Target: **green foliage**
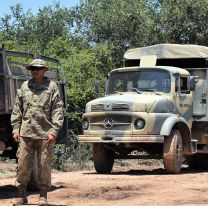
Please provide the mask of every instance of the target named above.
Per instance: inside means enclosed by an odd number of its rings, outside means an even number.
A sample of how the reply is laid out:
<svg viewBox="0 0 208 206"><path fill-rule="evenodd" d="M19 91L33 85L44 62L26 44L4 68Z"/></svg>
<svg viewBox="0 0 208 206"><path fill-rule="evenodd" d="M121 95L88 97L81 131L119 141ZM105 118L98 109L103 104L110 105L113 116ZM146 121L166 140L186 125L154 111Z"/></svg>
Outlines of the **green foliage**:
<svg viewBox="0 0 208 206"><path fill-rule="evenodd" d="M69 79L68 83L67 92L69 104L69 116L72 121L70 125L74 128L73 123L80 123L81 121L81 117L84 111L85 105L87 102L95 98L96 98L95 91L94 86L95 88L95 82L98 81L100 82L102 94L104 93L104 83L107 70L110 71L110 67L111 63L109 59L109 61L102 62L103 59L108 59L109 53L105 46L100 45L95 47L82 50L75 48L71 51L71 55L68 59L64 61L65 68L66 78ZM102 54L102 59L96 57Z"/></svg>
<svg viewBox="0 0 208 206"><path fill-rule="evenodd" d="M96 98L95 91L95 82L99 80L101 88L100 86L101 94L99 95L104 95L104 89L105 81L107 74L111 69L113 64L111 56L111 52L107 46L101 44L93 46L89 46L84 40L77 36L70 37L66 35L64 35L55 39L47 51L47 55L51 55L58 58L62 59L62 63L64 68L65 76L67 83L67 93L69 108L68 115L70 123L70 129L77 133L81 131L81 117L84 112L85 104L92 99Z"/></svg>
<svg viewBox="0 0 208 206"><path fill-rule="evenodd" d="M81 170L92 168L92 165L91 165L89 160L92 158L92 154L91 150L92 150L90 145L82 145L78 144L77 139L75 134L71 131L70 140L69 144L67 145L56 145L55 149L54 154L53 168L56 169L64 171L68 171Z"/></svg>
<svg viewBox="0 0 208 206"><path fill-rule="evenodd" d="M199 1L189 0L180 0L173 1L169 0L165 1L159 0L140 0L142 1L132 0L127 1L125 0L82 0L80 6L75 9L73 15L76 27L76 31L85 37L86 41L98 44L102 43L110 45L113 59L115 66L120 66L124 51L129 47L135 47L146 46L159 43L187 43L207 45L207 34L208 30L206 27L208 19L206 16L206 10L208 6L208 1L206 0Z"/></svg>
<svg viewBox="0 0 208 206"><path fill-rule="evenodd" d="M147 1L145 0L137 1L139 0L133 0L129 1L123 0L118 1L116 0L84 0L81 4L74 12L74 17L76 22L77 28L77 32L81 33L85 37L86 41L98 44L106 44L111 47L112 55L113 60L116 67L121 65L123 54L127 47L141 46L149 43L149 36L152 37L151 32L153 24L153 19L150 10L147 5Z"/></svg>
<svg viewBox="0 0 208 206"><path fill-rule="evenodd" d="M165 41L169 42L178 43L185 43L194 44L207 45L207 35L208 31L207 27L208 19L206 13L208 6L208 0L193 1L195 0L186 0L180 1L178 0L174 1L168 0L166 1L161 1L160 6L159 4L160 10L160 14L159 16L160 20L159 25L160 23L160 32L161 37L163 37Z"/></svg>
<svg viewBox="0 0 208 206"><path fill-rule="evenodd" d="M23 8L21 4L17 4L11 7L11 14L5 16L1 18L1 38L0 36L1 41L9 40L13 40L22 48L29 52L44 53L49 47L52 41L56 38L65 34L68 34L69 29L72 23L69 10L65 8L61 8L60 3L55 3L54 7L50 6L45 7L42 9L40 9L37 15L33 15L29 9L25 14Z"/></svg>

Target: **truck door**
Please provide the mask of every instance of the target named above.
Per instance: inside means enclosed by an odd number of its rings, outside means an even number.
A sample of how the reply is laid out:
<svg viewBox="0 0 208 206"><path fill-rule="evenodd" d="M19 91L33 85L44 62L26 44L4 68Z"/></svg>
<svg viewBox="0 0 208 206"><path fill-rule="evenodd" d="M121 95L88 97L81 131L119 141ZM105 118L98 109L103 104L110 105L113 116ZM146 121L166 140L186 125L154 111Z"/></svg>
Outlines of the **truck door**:
<svg viewBox="0 0 208 206"><path fill-rule="evenodd" d="M207 115L208 107L207 103L208 99L208 92L207 85L208 85L207 81L208 77L208 73L206 68L199 68L201 69L197 69L189 70L190 74L194 76L197 76L198 78L196 85L195 92L193 92L193 115L198 119L204 118L203 121L207 121Z"/></svg>
<svg viewBox="0 0 208 206"><path fill-rule="evenodd" d="M176 96L175 100L176 102L176 113L185 118L191 128L192 124L193 104L192 98L192 94L189 87L188 76L178 76L176 79L176 89L175 87L176 92Z"/></svg>

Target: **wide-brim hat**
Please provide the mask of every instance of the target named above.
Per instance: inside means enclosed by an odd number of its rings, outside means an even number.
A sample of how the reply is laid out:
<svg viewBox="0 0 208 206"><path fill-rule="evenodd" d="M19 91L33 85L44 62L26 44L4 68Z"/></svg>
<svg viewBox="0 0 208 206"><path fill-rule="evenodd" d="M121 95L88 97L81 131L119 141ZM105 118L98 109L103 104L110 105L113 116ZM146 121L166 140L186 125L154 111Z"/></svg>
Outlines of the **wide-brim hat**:
<svg viewBox="0 0 208 206"><path fill-rule="evenodd" d="M36 59L32 60L32 61L28 66L27 64L26 69L30 70L32 66L33 67L46 68L48 71L48 67L46 66L45 65L45 61L41 59Z"/></svg>

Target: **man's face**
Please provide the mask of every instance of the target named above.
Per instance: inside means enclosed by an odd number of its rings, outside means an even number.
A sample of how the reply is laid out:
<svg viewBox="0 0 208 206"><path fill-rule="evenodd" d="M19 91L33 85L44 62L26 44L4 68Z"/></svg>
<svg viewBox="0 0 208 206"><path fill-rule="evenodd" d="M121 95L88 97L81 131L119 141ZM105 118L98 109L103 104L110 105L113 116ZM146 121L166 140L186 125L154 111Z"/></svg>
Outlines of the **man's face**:
<svg viewBox="0 0 208 206"><path fill-rule="evenodd" d="M31 70L32 77L36 79L42 78L47 70L45 67L33 67L29 70Z"/></svg>

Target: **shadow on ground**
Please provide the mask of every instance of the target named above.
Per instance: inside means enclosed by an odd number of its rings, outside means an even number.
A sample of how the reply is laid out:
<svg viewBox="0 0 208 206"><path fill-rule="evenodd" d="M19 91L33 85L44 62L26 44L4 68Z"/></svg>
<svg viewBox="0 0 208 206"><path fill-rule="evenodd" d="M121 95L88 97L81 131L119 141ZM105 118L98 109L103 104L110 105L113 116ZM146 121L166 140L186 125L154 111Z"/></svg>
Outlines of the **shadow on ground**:
<svg viewBox="0 0 208 206"><path fill-rule="evenodd" d="M127 171L128 170L117 169L113 171L109 174L102 174L105 175L136 175L140 175L138 176L145 175L174 175L176 174L169 174L165 171L166 170L162 168L159 168L151 170L147 169L141 169L139 170L135 169L131 169ZM207 170L201 170L191 169L188 167L184 167L186 168L182 168L180 173L176 175L184 174L189 174L200 173L207 172ZM96 175L101 175L94 172L83 172L83 174L93 175L98 174Z"/></svg>
<svg viewBox="0 0 208 206"><path fill-rule="evenodd" d="M5 199L16 198L17 196L17 191L16 186L12 185L2 185L4 186L0 186L0 199ZM52 185L49 192L52 191L62 188L64 188L64 186L63 185L59 186L54 186ZM35 194L39 194L39 191L36 190L36 191L27 190L27 195ZM51 206L53 206L52 204Z"/></svg>

